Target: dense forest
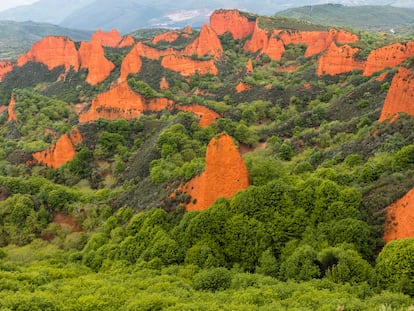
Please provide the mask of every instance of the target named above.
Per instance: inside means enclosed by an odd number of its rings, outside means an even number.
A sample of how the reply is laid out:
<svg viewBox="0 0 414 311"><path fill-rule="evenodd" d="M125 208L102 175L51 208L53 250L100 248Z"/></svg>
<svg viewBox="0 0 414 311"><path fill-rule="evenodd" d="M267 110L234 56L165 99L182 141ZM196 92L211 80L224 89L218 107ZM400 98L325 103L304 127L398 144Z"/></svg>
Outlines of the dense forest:
<svg viewBox="0 0 414 311"><path fill-rule="evenodd" d="M0 63L0 290L0 310L412 310L414 306L414 236L388 238L401 224L387 214L390 205L408 193L414 186L414 117L408 109L384 116L384 104L394 92L396 78L405 71L414 72L414 53L409 52L396 64L369 73L362 66L377 49L402 43L408 48L414 38L357 31L346 33L288 18L264 18L242 12L219 11L214 14L234 14L247 25L254 25L254 32L240 35L227 29L219 33L212 23L199 31L187 28L163 33L151 39L117 38L115 44L102 33L89 43L55 39L57 60L53 65L49 54L43 59L42 42L13 64ZM203 200L187 191L196 180L208 179L227 157L235 164L234 149L242 158L240 172L246 167L248 184L231 195L218 194L207 207L192 209ZM347 57L356 67L333 74L318 71L334 45L356 53ZM295 37L315 34L332 42L314 53L309 52L312 43L297 43ZM259 42L269 40L268 47L252 48L260 28L266 34ZM282 53L277 57L269 39L284 40ZM209 180L208 187L215 188L222 179ZM88 49L96 55L91 59L81 53ZM228 145L219 148L223 137L230 137ZM351 38L349 43L339 43L345 37ZM410 74L400 81L412 81ZM65 54L59 54L60 43ZM332 66L345 66L335 61Z"/></svg>

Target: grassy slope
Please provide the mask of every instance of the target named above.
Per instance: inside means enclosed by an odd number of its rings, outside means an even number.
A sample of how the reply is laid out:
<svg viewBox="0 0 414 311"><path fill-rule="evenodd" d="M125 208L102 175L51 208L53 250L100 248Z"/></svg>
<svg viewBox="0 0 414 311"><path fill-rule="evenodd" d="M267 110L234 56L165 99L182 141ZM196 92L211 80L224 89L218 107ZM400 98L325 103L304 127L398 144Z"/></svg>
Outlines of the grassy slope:
<svg viewBox="0 0 414 311"><path fill-rule="evenodd" d="M61 27L49 24L42 23L26 22L0 21L0 60L12 60L17 58L17 56L30 49L31 45L45 36L54 35L67 36L76 41L81 40L89 40L92 32L88 31L76 30Z"/></svg>
<svg viewBox="0 0 414 311"><path fill-rule="evenodd" d="M405 8L398 8L390 6L364 6L352 7L330 4L325 5L307 6L299 8L290 9L276 13L279 16L284 16L297 18L314 23L328 25L343 26L371 31L388 31L392 28L397 31L402 32L407 32L414 29L414 10Z"/></svg>

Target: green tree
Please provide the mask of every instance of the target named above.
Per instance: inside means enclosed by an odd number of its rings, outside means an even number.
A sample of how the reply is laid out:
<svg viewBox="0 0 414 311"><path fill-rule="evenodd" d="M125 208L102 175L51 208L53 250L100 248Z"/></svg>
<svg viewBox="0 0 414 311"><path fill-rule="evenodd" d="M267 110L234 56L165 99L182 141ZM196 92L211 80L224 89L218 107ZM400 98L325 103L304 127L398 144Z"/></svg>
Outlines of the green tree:
<svg viewBox="0 0 414 311"><path fill-rule="evenodd" d="M232 276L230 272L226 269L221 267L222 268L213 268L206 270L202 271L196 275L195 275L193 283L196 290L217 291L224 290L230 287L231 283Z"/></svg>
<svg viewBox="0 0 414 311"><path fill-rule="evenodd" d="M414 253L414 238L408 238L404 239L394 240L386 244L378 256L376 263L376 270L379 281L382 286L391 289L401 287L400 284L408 281L408 284L414 280L414 257L412 256ZM410 290L409 294L413 294L412 284L410 288L406 287L406 290Z"/></svg>
<svg viewBox="0 0 414 311"><path fill-rule="evenodd" d="M292 279L298 281L306 281L320 276L321 272L318 265L317 254L311 246L307 245L303 245L298 247L295 251L282 262L280 266L280 270L279 274L282 279L287 280Z"/></svg>

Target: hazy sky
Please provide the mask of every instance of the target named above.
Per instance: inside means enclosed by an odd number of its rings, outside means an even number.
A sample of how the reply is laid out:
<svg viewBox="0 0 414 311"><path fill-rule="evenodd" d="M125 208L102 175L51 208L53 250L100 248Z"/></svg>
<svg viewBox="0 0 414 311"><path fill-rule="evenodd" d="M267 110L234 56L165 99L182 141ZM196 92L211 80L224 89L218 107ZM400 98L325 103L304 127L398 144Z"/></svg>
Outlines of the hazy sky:
<svg viewBox="0 0 414 311"><path fill-rule="evenodd" d="M0 0L0 11L6 10L6 9L19 6L20 5L30 4L35 2L39 0Z"/></svg>

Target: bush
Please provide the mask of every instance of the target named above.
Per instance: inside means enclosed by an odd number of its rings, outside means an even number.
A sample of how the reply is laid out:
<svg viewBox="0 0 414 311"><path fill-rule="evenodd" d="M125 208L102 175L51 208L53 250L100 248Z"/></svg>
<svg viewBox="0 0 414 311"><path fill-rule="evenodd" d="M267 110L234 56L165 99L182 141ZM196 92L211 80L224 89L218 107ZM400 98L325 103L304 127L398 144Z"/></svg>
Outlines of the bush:
<svg viewBox="0 0 414 311"><path fill-rule="evenodd" d="M214 269L205 270L197 274L194 278L194 288L197 290L215 291L228 289L230 286L232 277L230 271L224 268L212 268Z"/></svg>

